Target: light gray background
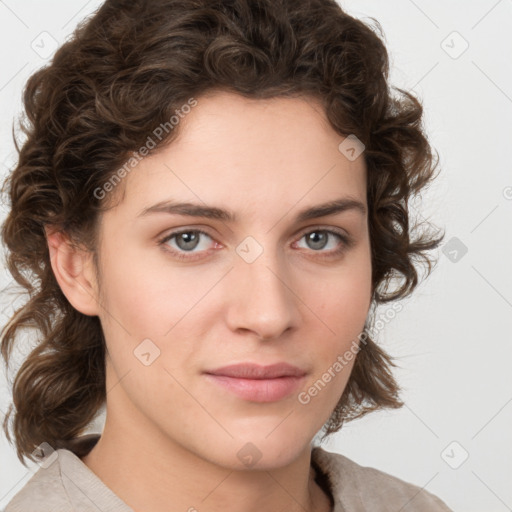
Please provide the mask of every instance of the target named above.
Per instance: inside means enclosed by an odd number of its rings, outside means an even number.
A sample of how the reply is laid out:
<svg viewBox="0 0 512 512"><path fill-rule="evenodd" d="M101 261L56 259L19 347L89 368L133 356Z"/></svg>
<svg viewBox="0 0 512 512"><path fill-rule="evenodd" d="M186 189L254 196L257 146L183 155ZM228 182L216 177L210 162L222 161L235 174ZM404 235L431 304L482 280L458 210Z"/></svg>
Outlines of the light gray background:
<svg viewBox="0 0 512 512"><path fill-rule="evenodd" d="M350 13L362 19L375 17L383 26L391 58L393 84L416 92L425 105L427 130L441 157L442 174L418 206L421 215L446 229L446 245L438 252L439 262L433 274L418 288L412 298L402 302L404 308L381 332L381 344L399 359L401 368L396 371L406 404L401 410L377 412L347 425L324 447L342 453L363 465L376 467L438 494L454 511L477 512L504 512L512 509L512 380L510 366L512 359L512 271L512 162L510 157L512 105L512 0L453 1L399 0L345 0L340 3ZM101 4L101 0L31 1L0 0L0 172L3 178L14 158L11 134L12 119L20 112L22 87L31 73L47 62L43 51L52 51L52 38L62 44L78 22ZM21 465L3 435L0 439L0 508L5 505L33 473ZM3 326L13 306L14 297L1 293L0 322ZM9 399L3 380L0 395L0 417ZM11 281L4 267L0 267L0 291ZM1 204L0 219L5 217L6 206ZM383 316L391 305L380 309ZM468 249L463 256L460 243Z"/></svg>

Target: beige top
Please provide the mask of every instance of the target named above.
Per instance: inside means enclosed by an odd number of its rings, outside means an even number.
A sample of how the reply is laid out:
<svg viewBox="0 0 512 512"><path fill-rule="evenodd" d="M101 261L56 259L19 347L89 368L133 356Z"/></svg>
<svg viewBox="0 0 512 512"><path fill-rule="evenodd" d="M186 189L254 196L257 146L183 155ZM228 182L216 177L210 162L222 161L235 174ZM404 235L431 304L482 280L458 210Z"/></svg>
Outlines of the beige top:
<svg viewBox="0 0 512 512"><path fill-rule="evenodd" d="M5 512L135 512L117 496L84 464L80 458L90 451L99 438L99 434L90 434L77 439L66 449L57 449L7 505ZM317 473L316 481L330 496L334 512L453 512L439 498L425 490L374 468L364 467L340 454L329 452L320 447L314 447L312 451L312 465Z"/></svg>

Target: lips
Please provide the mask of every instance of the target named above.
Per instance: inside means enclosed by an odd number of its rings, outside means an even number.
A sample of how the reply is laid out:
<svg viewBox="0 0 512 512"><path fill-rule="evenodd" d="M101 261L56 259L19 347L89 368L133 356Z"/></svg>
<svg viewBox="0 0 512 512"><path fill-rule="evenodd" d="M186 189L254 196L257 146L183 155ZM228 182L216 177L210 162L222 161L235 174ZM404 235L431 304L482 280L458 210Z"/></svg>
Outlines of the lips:
<svg viewBox="0 0 512 512"><path fill-rule="evenodd" d="M305 376L306 372L295 366L283 362L266 366L262 366L251 363L244 363L231 365L205 372L214 375L246 379L271 379L283 377L300 377Z"/></svg>
<svg viewBox="0 0 512 512"><path fill-rule="evenodd" d="M262 366L251 363L241 363L227 366L205 372L206 378L229 392L247 401L258 402L273 402L281 400L290 395L302 384L307 372L287 363L279 363L266 366Z"/></svg>

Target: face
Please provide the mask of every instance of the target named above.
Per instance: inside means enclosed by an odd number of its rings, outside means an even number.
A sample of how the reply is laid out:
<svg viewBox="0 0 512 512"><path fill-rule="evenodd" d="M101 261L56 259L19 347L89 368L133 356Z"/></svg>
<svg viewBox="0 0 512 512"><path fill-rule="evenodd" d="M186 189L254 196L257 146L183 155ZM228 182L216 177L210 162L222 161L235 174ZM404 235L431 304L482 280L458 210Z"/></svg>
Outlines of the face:
<svg viewBox="0 0 512 512"><path fill-rule="evenodd" d="M224 91L198 98L198 104L181 121L179 137L166 148L143 159L123 180L124 199L102 216L99 248L102 296L99 314L108 347L108 379L118 390L107 395L107 415L116 414L142 435L149 433L224 467L240 467L242 455L249 454L261 469L288 463L304 450L331 415L347 383L354 361L343 354L354 351L371 303L371 260L366 206L366 171L363 156L351 162L337 147L344 139L329 126L320 104L313 99L250 100ZM313 212L314 207L345 200L344 206ZM226 371L221 368L239 364L243 366ZM183 203L195 204L197 208L177 206Z"/></svg>

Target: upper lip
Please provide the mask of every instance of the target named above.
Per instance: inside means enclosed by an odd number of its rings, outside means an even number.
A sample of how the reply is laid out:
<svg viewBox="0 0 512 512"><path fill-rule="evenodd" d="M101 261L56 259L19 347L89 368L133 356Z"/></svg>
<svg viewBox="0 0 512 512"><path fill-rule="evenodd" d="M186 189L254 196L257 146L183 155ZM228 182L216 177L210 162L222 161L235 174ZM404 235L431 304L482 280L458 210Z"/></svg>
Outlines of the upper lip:
<svg viewBox="0 0 512 512"><path fill-rule="evenodd" d="M206 373L210 374L235 378L258 379L268 379L291 376L294 377L303 377L307 372L297 367L283 362L270 365L265 366L252 363L244 363L234 364L211 370L206 371Z"/></svg>

